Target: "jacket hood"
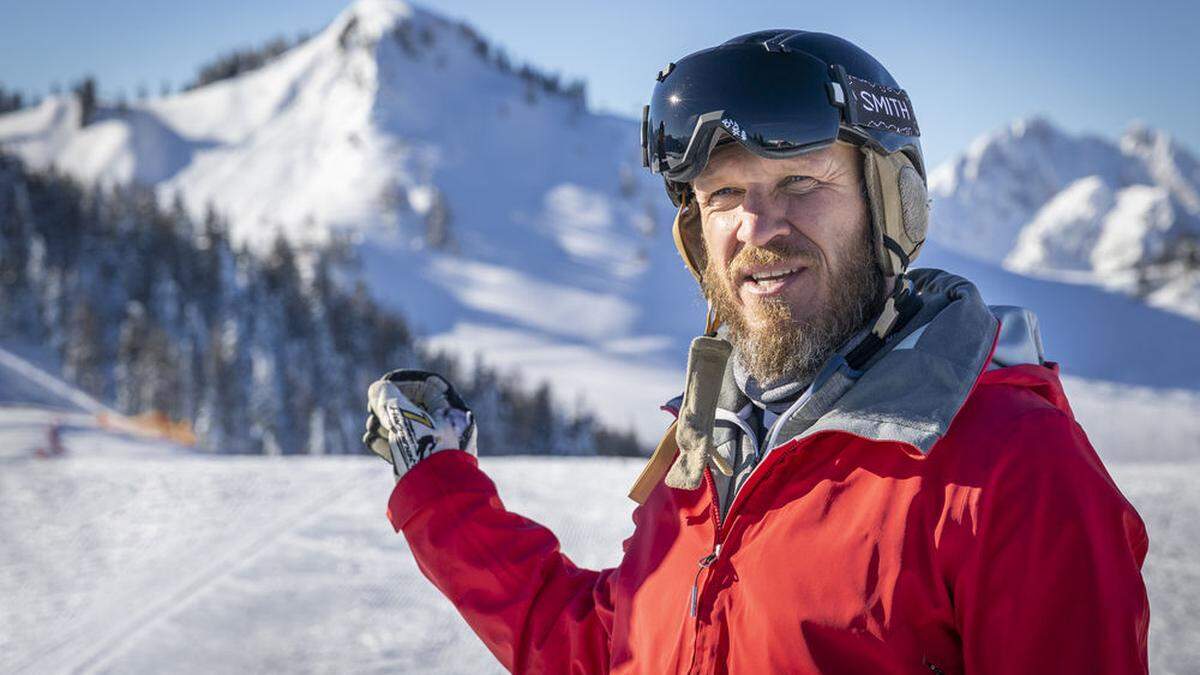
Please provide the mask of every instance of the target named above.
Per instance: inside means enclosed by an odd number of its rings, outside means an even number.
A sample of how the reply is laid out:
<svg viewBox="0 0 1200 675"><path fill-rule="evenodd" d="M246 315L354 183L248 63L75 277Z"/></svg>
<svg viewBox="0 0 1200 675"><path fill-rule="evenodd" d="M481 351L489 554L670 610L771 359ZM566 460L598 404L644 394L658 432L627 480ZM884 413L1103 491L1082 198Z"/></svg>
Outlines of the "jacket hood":
<svg viewBox="0 0 1200 675"><path fill-rule="evenodd" d="M976 287L969 280L941 270L928 268L909 271L908 276L924 305L899 333L894 334L860 372L850 368L841 354L833 356L815 379L810 391L794 403L778 420L764 450L790 439L827 431L842 431L871 440L900 442L925 455L944 434L983 373L989 369L1044 362L1036 317L1026 308L985 305ZM736 383L731 359L718 400L718 417L729 420L751 402ZM713 440L719 453L731 455L739 430L727 424L716 425ZM1045 390L1044 397L1061 400L1061 389L1057 395ZM1025 373L1019 379L1036 379L1036 373ZM1051 378L1054 370L1040 368Z"/></svg>

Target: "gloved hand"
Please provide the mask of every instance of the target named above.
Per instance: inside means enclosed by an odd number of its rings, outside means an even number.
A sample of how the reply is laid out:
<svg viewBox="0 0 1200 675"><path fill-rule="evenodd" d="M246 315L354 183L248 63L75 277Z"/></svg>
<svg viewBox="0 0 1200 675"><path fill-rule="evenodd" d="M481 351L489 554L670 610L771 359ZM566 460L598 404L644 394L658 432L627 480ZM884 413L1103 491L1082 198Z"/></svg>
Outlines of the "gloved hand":
<svg viewBox="0 0 1200 675"><path fill-rule="evenodd" d="M448 449L460 449L476 456L476 428L473 414L449 382L439 375L422 370L400 369L389 372L370 386L368 392L368 414L363 442L370 449L393 465L397 481L418 462L435 452Z"/></svg>

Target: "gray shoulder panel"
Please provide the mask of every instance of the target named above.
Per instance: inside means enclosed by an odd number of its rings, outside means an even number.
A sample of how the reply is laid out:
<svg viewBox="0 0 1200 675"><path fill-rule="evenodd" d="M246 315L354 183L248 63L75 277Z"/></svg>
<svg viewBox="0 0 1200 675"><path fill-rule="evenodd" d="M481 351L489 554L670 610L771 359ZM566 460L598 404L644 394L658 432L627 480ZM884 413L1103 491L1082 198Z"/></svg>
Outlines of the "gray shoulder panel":
<svg viewBox="0 0 1200 675"><path fill-rule="evenodd" d="M938 270L921 269L911 272L915 286L925 302L923 309L900 334L892 337L884 351L874 359L828 410L806 428L800 436L831 430L845 431L865 438L906 443L925 453L942 437L962 406L988 361L999 324L972 284L964 279Z"/></svg>

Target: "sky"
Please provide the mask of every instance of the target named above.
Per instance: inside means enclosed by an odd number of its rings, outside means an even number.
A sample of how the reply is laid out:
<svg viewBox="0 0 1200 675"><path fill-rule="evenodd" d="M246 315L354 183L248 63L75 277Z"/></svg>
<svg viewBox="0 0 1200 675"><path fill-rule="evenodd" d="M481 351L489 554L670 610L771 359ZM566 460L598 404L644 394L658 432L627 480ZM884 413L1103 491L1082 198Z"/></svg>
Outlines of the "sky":
<svg viewBox="0 0 1200 675"><path fill-rule="evenodd" d="M928 165L933 166L965 148L973 138L1023 116L1041 113L1069 131L1117 137L1134 119L1167 131L1195 151L1200 147L1200 3L1175 0L1142 3L1082 0L906 3L860 0L853 3L769 2L764 0L664 2L611 0L582 3L560 1L428 0L417 4L452 18L464 19L515 58L587 82L591 107L635 118L650 93L656 72L672 60L746 32L772 27L826 31L852 40L881 60L909 93L920 122ZM176 88L191 79L200 65L231 49L259 45L274 36L319 31L347 4L341 0L290 0L283 2L220 0L192 3L115 0L93 3L0 0L0 85L44 96L56 82L63 89L89 72L97 77L102 94L135 98L140 87L155 95L165 82Z"/></svg>

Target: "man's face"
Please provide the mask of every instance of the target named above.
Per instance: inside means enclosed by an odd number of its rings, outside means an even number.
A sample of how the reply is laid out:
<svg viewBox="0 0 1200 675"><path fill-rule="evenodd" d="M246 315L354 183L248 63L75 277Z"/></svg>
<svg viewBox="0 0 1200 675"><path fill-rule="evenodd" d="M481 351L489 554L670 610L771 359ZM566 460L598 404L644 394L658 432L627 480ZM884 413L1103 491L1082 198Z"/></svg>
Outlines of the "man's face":
<svg viewBox="0 0 1200 675"><path fill-rule="evenodd" d="M874 262L867 204L862 190L861 161L856 148L839 142L825 149L786 159L764 159L733 143L718 148L692 186L700 212L704 245L703 291L728 326L731 338L749 372L762 383L811 378L828 357L879 311L884 282Z"/></svg>

